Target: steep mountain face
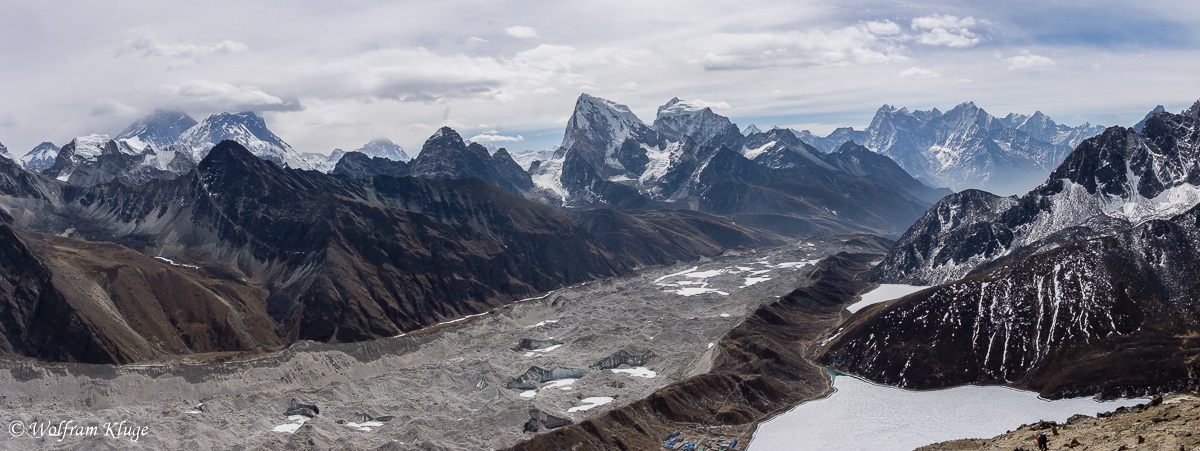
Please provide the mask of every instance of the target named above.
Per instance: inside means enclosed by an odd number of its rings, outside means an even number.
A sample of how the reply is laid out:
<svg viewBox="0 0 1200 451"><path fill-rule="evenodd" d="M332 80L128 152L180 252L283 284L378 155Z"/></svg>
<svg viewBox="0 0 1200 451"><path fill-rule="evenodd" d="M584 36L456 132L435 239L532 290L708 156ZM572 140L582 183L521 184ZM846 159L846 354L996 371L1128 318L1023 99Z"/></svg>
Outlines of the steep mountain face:
<svg viewBox="0 0 1200 451"><path fill-rule="evenodd" d="M41 172L52 166L56 160L59 150L58 146L50 142L42 142L19 159L21 165L27 169L34 172Z"/></svg>
<svg viewBox="0 0 1200 451"><path fill-rule="evenodd" d="M791 236L836 233L847 230L895 236L897 225L910 223L923 211L924 205L909 200L897 192L867 180L848 176L839 171L816 165L776 169L757 164L737 152L723 148L714 154L699 172L695 184L690 186L698 202L696 209L703 212L733 216L738 224L761 228Z"/></svg>
<svg viewBox="0 0 1200 451"><path fill-rule="evenodd" d="M181 112L158 110L153 113L136 121L116 136L115 140L127 140L133 148L139 151L143 150L147 144L157 149L165 149L176 143L184 132L198 123L186 114Z"/></svg>
<svg viewBox="0 0 1200 451"><path fill-rule="evenodd" d="M267 128L263 119L253 112L244 112L240 113L222 113L214 114L184 132L175 143L189 145L196 151L192 159L199 162L215 144L225 140L231 140L240 143L258 157L280 165L296 169L314 169L309 162L289 145Z"/></svg>
<svg viewBox="0 0 1200 451"><path fill-rule="evenodd" d="M1194 302L1200 251L1200 107L1180 115L1159 112L1148 119L1142 133L1116 126L1082 143L1051 175L1043 185L1020 198L1003 198L971 190L947 197L909 230L877 268L874 277L882 281L940 285L887 304L869 307L856 314L843 331L822 352L821 361L877 381L924 389L966 383L1006 383L1037 390L1050 397L1101 393L1114 396L1182 389L1199 385L1200 349L1192 334L1200 324L1200 306Z"/></svg>
<svg viewBox="0 0 1200 451"><path fill-rule="evenodd" d="M356 151L346 153L341 157L330 174L350 176L352 178L365 178L380 175L385 175L395 177L401 177L410 175L408 164L403 161L397 161L379 157L372 157Z"/></svg>
<svg viewBox="0 0 1200 451"><path fill-rule="evenodd" d="M0 157L2 157L12 161L18 161L10 152L9 154L7 147L0 143Z"/></svg>
<svg viewBox="0 0 1200 451"><path fill-rule="evenodd" d="M1149 119L1149 118L1158 113L1162 113L1167 111L1163 105L1158 105L1153 109L1141 120L1133 126L1133 130L1139 133L1143 131L1145 124Z"/></svg>
<svg viewBox="0 0 1200 451"><path fill-rule="evenodd" d="M426 141L417 157L411 160L408 167L411 176L434 179L454 179L472 177L478 177L518 196L530 196L534 186L529 174L519 167L505 150L489 156L487 149L476 143L466 144L459 134L449 127L442 127Z"/></svg>
<svg viewBox="0 0 1200 451"><path fill-rule="evenodd" d="M1168 220L1152 220L1115 235L1073 242L989 271L910 295L888 305L868 307L851 319L840 334L823 349L818 361L877 382L924 389L972 383L1009 384L1038 391L1048 397L1091 395L1124 396L1189 389L1200 385L1200 346L1192 334L1200 324L1200 306L1194 300L1200 274L1200 209L1193 209Z"/></svg>
<svg viewBox="0 0 1200 451"><path fill-rule="evenodd" d="M113 243L96 243L19 231L0 223L0 271L5 275L0 282L0 292L8 306L0 317L0 353L27 356L45 360L99 363L125 363L199 352L271 350L280 348L283 341L262 305L262 289L245 283L219 280L204 275L209 270L157 260Z"/></svg>
<svg viewBox="0 0 1200 451"><path fill-rule="evenodd" d="M966 102L944 113L937 109L912 111L887 105L880 107L866 131L856 131L851 128L839 128L823 139L806 131L797 132L798 137L822 151L831 152L847 141L852 141L891 158L909 173L931 186L947 186L954 190L979 189L1005 194L1022 192L1038 184L1080 142L1103 131L1103 127L1089 124L1073 127L1058 124L1039 111L1030 116L1010 114L1002 118L995 118L971 102Z"/></svg>
<svg viewBox="0 0 1200 451"><path fill-rule="evenodd" d="M671 141L680 141L685 135L701 146L710 147L719 147L724 146L736 149L741 147L743 136L736 126L730 122L728 118L715 113L708 107L702 107L687 103L676 97L658 109L652 128L665 138Z"/></svg>
<svg viewBox="0 0 1200 451"><path fill-rule="evenodd" d="M1200 139L1195 117L1161 113L1151 117L1142 133L1119 127L1112 127L1099 136L1085 141L1053 172L1044 184L1020 198L999 199L985 193L968 192L946 198L931 210L899 240L895 249L879 266L878 280L922 284L936 284L962 277L977 267L1004 258L1017 257L1069 241L1112 233L1148 220L1170 218L1200 203Z"/></svg>
<svg viewBox="0 0 1200 451"><path fill-rule="evenodd" d="M364 154L370 157L384 158L389 160L407 162L412 159L400 146L385 138L378 138L370 141L354 151Z"/></svg>

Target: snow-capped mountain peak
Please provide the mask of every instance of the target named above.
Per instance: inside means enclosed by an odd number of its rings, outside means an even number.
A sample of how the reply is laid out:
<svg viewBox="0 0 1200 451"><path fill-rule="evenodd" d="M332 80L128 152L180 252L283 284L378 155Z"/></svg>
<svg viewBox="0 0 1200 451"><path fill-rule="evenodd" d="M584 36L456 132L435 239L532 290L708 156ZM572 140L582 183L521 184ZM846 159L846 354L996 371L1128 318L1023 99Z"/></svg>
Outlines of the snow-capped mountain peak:
<svg viewBox="0 0 1200 451"><path fill-rule="evenodd" d="M264 120L253 112L243 112L241 113L219 113L211 115L203 121L185 131L179 138L177 143L190 145L197 153L194 157L194 161L199 161L218 143L224 140L233 140L244 146L254 155L282 166L298 169L313 169L308 161L285 142L267 128Z"/></svg>
<svg viewBox="0 0 1200 451"><path fill-rule="evenodd" d="M591 143L604 159L610 158L624 141L632 136L644 135L652 132L648 126L632 113L627 106L583 93L578 99L573 113L568 122L566 132L559 152L565 152L582 139Z"/></svg>
<svg viewBox="0 0 1200 451"><path fill-rule="evenodd" d="M676 97L664 105L658 108L658 112L652 128L665 138L671 141L679 141L685 136L694 140L697 144L707 147L715 147L726 146L736 150L740 148L744 136L729 119L714 112L708 107L703 107L683 101Z"/></svg>
<svg viewBox="0 0 1200 451"><path fill-rule="evenodd" d="M747 136L758 133L763 133L755 124L750 124L744 128L741 132L744 136Z"/></svg>
<svg viewBox="0 0 1200 451"><path fill-rule="evenodd" d="M2 157L15 162L16 158L7 150L7 147L0 143L0 157Z"/></svg>
<svg viewBox="0 0 1200 451"><path fill-rule="evenodd" d="M126 140L132 146L142 149L147 145L153 146L154 149L165 149L176 142L183 133L197 124L195 120L183 112L156 110L155 112L136 121L115 137L119 140Z"/></svg>
<svg viewBox="0 0 1200 451"><path fill-rule="evenodd" d="M370 141L354 151L362 153L369 156L389 159L395 161L403 161L407 162L412 159L400 146L385 138L379 138Z"/></svg>
<svg viewBox="0 0 1200 451"><path fill-rule="evenodd" d="M41 172L53 165L60 148L56 145L50 142L42 142L24 155L20 160L22 166L31 171L36 172Z"/></svg>

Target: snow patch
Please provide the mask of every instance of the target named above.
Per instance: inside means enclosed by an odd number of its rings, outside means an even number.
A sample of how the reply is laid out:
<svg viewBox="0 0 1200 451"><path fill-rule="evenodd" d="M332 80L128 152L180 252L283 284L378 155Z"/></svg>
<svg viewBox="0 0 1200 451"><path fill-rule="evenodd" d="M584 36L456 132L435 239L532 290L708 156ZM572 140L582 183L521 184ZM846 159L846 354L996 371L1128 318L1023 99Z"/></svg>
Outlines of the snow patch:
<svg viewBox="0 0 1200 451"><path fill-rule="evenodd" d="M287 418L292 423L287 423L275 426L272 430L274 432L288 433L293 434L305 423L310 419L308 417L301 415L292 415Z"/></svg>
<svg viewBox="0 0 1200 451"><path fill-rule="evenodd" d="M931 286L919 286L903 284L883 284L870 291L862 295L859 301L845 308L853 313L870 305L894 300L930 287Z"/></svg>
<svg viewBox="0 0 1200 451"><path fill-rule="evenodd" d="M543 353L547 353L555 350L559 348L564 345L558 344L559 345L554 345L544 348L534 349L529 351L524 354L525 357L531 357Z"/></svg>
<svg viewBox="0 0 1200 451"><path fill-rule="evenodd" d="M611 403L615 399L611 397L589 397L582 400L583 405L570 408L567 412L571 413L588 410L595 407Z"/></svg>
<svg viewBox="0 0 1200 451"><path fill-rule="evenodd" d="M628 369L610 369L611 372L616 373L621 373L628 374L632 376L647 378L652 378L656 377L657 373L655 371L651 370L646 367L636 367Z"/></svg>

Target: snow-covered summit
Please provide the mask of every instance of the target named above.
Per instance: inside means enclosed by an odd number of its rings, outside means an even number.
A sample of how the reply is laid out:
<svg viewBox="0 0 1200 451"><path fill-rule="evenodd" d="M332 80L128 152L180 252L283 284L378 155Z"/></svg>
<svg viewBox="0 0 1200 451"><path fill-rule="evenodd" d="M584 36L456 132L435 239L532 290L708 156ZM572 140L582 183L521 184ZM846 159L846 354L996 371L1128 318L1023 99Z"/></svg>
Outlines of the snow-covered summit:
<svg viewBox="0 0 1200 451"><path fill-rule="evenodd" d="M226 139L235 141L247 148L251 153L262 159L274 162L279 165L299 169L313 169L308 161L285 142L267 128L263 119L253 112L244 112L240 113L218 113L210 116L200 123L190 128L179 137L177 143L190 145L197 153L193 158L199 162L214 145Z"/></svg>
<svg viewBox="0 0 1200 451"><path fill-rule="evenodd" d="M652 127L665 138L671 141L680 141L686 136L702 146L715 147L726 146L735 150L741 148L742 134L729 119L714 112L708 107L703 107L683 101L676 97L664 105L658 108L657 116Z"/></svg>
<svg viewBox="0 0 1200 451"><path fill-rule="evenodd" d="M354 151L362 153L369 156L389 159L395 161L402 161L407 162L412 159L400 146L385 138L379 138L370 141Z"/></svg>
<svg viewBox="0 0 1200 451"><path fill-rule="evenodd" d="M197 124L195 120L183 112L156 110L155 112L137 120L116 136L116 140L126 140L131 146L143 148L147 145L153 146L154 149L165 149L176 142L183 133Z"/></svg>
<svg viewBox="0 0 1200 451"><path fill-rule="evenodd" d="M53 165L58 154L60 147L50 142L42 142L20 158L21 165L27 169L34 172L41 172Z"/></svg>
<svg viewBox="0 0 1200 451"><path fill-rule="evenodd" d="M747 136L758 133L762 133L762 130L758 128L755 124L750 124L744 128L741 132L745 136Z"/></svg>
<svg viewBox="0 0 1200 451"><path fill-rule="evenodd" d="M563 142L555 156L559 157L581 140L588 141L601 158L607 159L611 157L625 140L631 137L652 134L652 130L624 105L583 93L578 99L573 113L568 122Z"/></svg>
<svg viewBox="0 0 1200 451"><path fill-rule="evenodd" d="M0 156L14 162L18 160L8 151L7 147L0 143Z"/></svg>

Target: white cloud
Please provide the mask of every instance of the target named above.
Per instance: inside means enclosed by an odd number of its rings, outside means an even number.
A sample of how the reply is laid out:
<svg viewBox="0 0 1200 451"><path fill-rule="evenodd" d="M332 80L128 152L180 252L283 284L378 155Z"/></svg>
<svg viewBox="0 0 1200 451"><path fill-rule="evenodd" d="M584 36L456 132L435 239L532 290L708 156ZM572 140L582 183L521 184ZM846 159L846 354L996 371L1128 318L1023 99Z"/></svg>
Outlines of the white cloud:
<svg viewBox="0 0 1200 451"><path fill-rule="evenodd" d="M482 44L491 42L489 40L473 36L468 39L468 42L474 44Z"/></svg>
<svg viewBox="0 0 1200 451"><path fill-rule="evenodd" d="M172 66L178 66L194 64L203 59L214 56L235 54L249 51L249 47L243 43L227 39L212 45L200 45L182 42L171 44L162 42L152 33L144 33L138 37L125 42L118 51L118 55L133 54L144 58L157 57L169 59Z"/></svg>
<svg viewBox="0 0 1200 451"><path fill-rule="evenodd" d="M523 39L529 39L538 37L538 33L536 29L532 27L518 25L506 28L505 31L510 36Z"/></svg>
<svg viewBox="0 0 1200 451"><path fill-rule="evenodd" d="M89 112L89 116L107 116L111 115L120 116L131 116L138 112L137 108L125 104L115 100L105 100L95 104Z"/></svg>
<svg viewBox="0 0 1200 451"><path fill-rule="evenodd" d="M867 21L862 24L873 34L879 36L888 36L900 34L901 30L899 25L889 20L885 20L881 21Z"/></svg>
<svg viewBox="0 0 1200 451"><path fill-rule="evenodd" d="M929 69L914 66L908 69L901 71L898 75L902 77L917 78L934 78L939 77L942 75Z"/></svg>
<svg viewBox="0 0 1200 451"><path fill-rule="evenodd" d="M617 86L619 90L620 89L626 91L636 91L641 88L638 82L632 81L628 81L630 82L623 83Z"/></svg>
<svg viewBox="0 0 1200 451"><path fill-rule="evenodd" d="M1053 59L1045 56L1031 54L1026 50L1020 55L1007 58L1009 70L1015 70L1043 66L1055 65L1056 63Z"/></svg>
<svg viewBox="0 0 1200 451"><path fill-rule="evenodd" d="M479 143L484 142L495 143L520 142L524 141L524 137L520 135L514 136L507 136L499 134L499 132L495 130L491 130L483 132L472 137L468 140Z"/></svg>
<svg viewBox="0 0 1200 451"><path fill-rule="evenodd" d="M703 107L707 107L716 110L728 110L733 108L728 102L724 101L720 101L714 102L706 101L702 99L695 99L686 102L686 103L703 108Z"/></svg>
<svg viewBox="0 0 1200 451"><path fill-rule="evenodd" d="M843 66L861 64L874 64L907 61L900 37L892 36L899 32L899 27L890 22L864 22L852 26L833 30L816 30L769 33L722 34L713 36L712 47L717 47L717 51L710 51L698 59L706 70L738 70L794 66Z"/></svg>
<svg viewBox="0 0 1200 451"><path fill-rule="evenodd" d="M973 47L981 42L981 38L969 29L977 24L976 20L972 17L961 18L950 15L933 14L935 15L920 17L912 19L911 28L920 32L915 38L918 43L934 46L945 46L959 48Z"/></svg>
<svg viewBox="0 0 1200 451"><path fill-rule="evenodd" d="M298 101L285 99L269 94L258 88L250 86L238 86L227 83L215 82L207 80L192 80L180 84L164 86L164 94L174 99L185 106L208 111L240 111L244 110L267 111L288 111L301 109Z"/></svg>

